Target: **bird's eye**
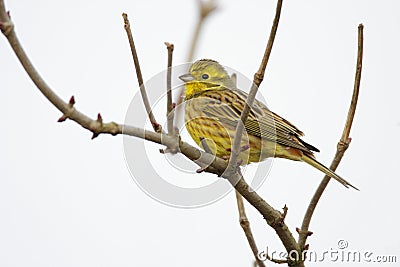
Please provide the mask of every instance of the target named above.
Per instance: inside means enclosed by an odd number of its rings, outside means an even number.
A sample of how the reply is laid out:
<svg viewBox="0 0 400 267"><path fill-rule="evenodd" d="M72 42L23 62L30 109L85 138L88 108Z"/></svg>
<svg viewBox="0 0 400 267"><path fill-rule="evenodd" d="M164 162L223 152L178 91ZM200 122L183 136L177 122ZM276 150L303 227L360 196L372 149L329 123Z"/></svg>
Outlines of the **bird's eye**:
<svg viewBox="0 0 400 267"><path fill-rule="evenodd" d="M204 79L208 79L209 77L209 75L207 74L203 74L202 77Z"/></svg>

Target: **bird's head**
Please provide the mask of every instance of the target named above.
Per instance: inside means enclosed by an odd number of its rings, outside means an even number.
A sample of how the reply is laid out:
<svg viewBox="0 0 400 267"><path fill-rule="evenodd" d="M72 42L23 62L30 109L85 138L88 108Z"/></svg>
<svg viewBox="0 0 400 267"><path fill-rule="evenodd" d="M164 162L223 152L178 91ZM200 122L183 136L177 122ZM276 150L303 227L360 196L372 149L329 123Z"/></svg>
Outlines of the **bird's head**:
<svg viewBox="0 0 400 267"><path fill-rule="evenodd" d="M211 89L211 88L215 89L219 87L224 87L228 88L233 89L235 86L231 78L225 69L216 61L208 59L202 59L193 63L190 68L188 73L180 76L179 78L186 83L186 94L187 96L198 91Z"/></svg>

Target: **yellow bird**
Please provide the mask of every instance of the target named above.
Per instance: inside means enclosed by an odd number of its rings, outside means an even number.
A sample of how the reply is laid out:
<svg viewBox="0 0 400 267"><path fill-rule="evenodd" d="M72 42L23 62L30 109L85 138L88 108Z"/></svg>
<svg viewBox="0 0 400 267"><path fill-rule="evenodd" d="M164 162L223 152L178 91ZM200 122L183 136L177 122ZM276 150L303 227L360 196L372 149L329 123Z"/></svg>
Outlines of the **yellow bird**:
<svg viewBox="0 0 400 267"><path fill-rule="evenodd" d="M240 120L240 116L246 101L248 94L238 89L224 68L218 62L208 59L202 59L192 64L188 73L178 77L185 82L185 121L187 130L197 145L202 146L202 140L206 141L208 147L215 155L224 159L229 159L237 124ZM239 163L243 165L253 162L259 162L269 157L276 157L305 162L338 181L346 187L352 187L358 189L316 160L313 151L320 152L317 148L305 142L300 138L304 133L288 121L268 109L262 102L255 100L245 125L245 129L241 143L242 148L239 157Z"/></svg>

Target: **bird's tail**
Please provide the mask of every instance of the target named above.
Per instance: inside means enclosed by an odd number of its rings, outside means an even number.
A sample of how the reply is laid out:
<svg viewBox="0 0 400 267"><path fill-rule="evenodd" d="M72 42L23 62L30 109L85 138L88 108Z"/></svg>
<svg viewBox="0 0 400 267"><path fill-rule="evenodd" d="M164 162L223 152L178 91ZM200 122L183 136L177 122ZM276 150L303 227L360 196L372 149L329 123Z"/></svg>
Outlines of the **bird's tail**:
<svg viewBox="0 0 400 267"><path fill-rule="evenodd" d="M336 180L345 186L346 188L351 187L359 191L359 189L354 186L341 177L331 170L316 160L307 155L303 155L301 158L301 160L312 166L326 174L328 176L335 179Z"/></svg>

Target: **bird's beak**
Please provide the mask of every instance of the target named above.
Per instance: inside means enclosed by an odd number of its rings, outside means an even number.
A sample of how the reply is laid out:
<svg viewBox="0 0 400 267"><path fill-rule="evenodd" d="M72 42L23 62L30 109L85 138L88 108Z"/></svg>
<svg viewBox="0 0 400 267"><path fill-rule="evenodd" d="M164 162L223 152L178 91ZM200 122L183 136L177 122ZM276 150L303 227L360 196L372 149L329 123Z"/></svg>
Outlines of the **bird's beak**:
<svg viewBox="0 0 400 267"><path fill-rule="evenodd" d="M194 77L189 73L185 74L184 74L180 76L179 75L179 79L180 79L185 82L189 82L194 80Z"/></svg>

